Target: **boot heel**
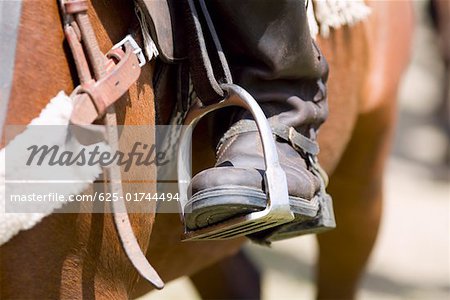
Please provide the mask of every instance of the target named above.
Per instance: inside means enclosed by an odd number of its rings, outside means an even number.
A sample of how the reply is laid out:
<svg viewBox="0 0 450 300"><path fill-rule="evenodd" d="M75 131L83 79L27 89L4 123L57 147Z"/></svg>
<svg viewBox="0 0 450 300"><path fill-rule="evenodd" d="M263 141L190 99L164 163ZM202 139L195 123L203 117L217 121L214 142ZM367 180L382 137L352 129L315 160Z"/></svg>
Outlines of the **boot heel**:
<svg viewBox="0 0 450 300"><path fill-rule="evenodd" d="M256 242L265 244L271 242L278 241L295 237L308 234L318 234L336 228L336 224L333 205L332 197L327 193L325 189L328 184L328 177L318 163L317 160L310 157L310 161L313 167L313 172L317 175L321 182L321 189L318 195L319 199L319 210L316 216L312 219L299 222L293 222L281 225L262 232L260 232L249 237L251 239Z"/></svg>
<svg viewBox="0 0 450 300"><path fill-rule="evenodd" d="M254 241L253 242L266 244L272 242L278 241L295 237L308 234L316 234L328 231L336 228L336 225L333 207L332 199L328 194L324 194L320 200L320 207L317 216L309 220L300 222L295 222L284 224L274 228L272 228L264 232L259 232L248 237Z"/></svg>

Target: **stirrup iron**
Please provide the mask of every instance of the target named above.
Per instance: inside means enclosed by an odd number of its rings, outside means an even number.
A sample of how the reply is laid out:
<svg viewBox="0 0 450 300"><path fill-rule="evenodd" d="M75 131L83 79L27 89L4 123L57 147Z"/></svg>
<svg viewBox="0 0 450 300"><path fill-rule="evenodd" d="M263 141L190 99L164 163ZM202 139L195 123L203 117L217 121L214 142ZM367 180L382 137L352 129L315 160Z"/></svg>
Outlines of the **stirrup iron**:
<svg viewBox="0 0 450 300"><path fill-rule="evenodd" d="M268 229L292 221L294 216L290 209L286 175L279 162L276 146L269 123L262 110L252 96L242 88L234 84L222 84L221 88L226 92L226 97L218 103L203 107L199 101L194 104L187 114L181 134L180 145L178 151L178 181L180 197L179 201L181 218L185 228L184 241L230 239ZM184 222L185 206L188 201L188 187L191 180L191 162L189 156L193 130L202 117L211 112L228 106L239 106L251 112L257 125L262 144L265 164L265 171L264 178L267 203L264 210L237 217L196 230L189 230Z"/></svg>

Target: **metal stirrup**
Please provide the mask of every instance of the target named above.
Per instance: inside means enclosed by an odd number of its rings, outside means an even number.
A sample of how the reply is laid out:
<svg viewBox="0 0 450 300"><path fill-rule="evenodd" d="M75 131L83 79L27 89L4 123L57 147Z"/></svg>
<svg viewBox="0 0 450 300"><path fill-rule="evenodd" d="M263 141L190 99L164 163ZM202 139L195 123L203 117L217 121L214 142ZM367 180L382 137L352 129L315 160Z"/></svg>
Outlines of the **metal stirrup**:
<svg viewBox="0 0 450 300"><path fill-rule="evenodd" d="M260 107L253 97L242 88L234 84L222 84L221 88L227 93L225 99L218 103L207 106L201 106L200 100L196 102L187 115L182 133L178 155L178 173L181 213L181 217L184 224L184 208L188 200L187 191L191 178L191 167L189 155L193 129L200 119L210 112L229 106L240 106L250 111L256 121L263 148L265 167L265 180L267 200L266 208L262 211L252 213L197 230L190 230L185 226L185 240L211 240L228 239L253 233L286 223L293 220L294 216L290 209L286 175L280 165L275 143L272 137L272 132L269 123Z"/></svg>

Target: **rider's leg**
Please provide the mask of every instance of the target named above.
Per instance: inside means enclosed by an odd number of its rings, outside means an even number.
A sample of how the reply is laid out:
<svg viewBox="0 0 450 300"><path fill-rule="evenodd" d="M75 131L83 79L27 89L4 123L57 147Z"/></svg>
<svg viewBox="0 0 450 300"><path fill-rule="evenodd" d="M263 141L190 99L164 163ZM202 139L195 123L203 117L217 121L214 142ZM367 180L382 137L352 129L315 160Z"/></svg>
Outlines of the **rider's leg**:
<svg viewBox="0 0 450 300"><path fill-rule="evenodd" d="M313 169L310 158L315 157L317 149L315 142L317 131L327 116L327 98L325 85L328 69L325 59L312 40L307 22L305 1L274 0L261 2L254 1L246 1L244 6L242 1L211 1L207 2L226 56L229 62L234 82L246 89L254 97L270 120L272 126L278 130L276 143L282 167L287 173L287 179L292 208L299 219L315 217L318 213L319 201L323 195L321 179ZM192 181L192 197L185 208L193 211L185 215L186 225L191 229L197 229L232 217L264 208L266 203L262 146L250 113L236 109L230 120L221 119L220 123L226 127L234 124L221 140L218 147L216 167L197 174Z"/></svg>

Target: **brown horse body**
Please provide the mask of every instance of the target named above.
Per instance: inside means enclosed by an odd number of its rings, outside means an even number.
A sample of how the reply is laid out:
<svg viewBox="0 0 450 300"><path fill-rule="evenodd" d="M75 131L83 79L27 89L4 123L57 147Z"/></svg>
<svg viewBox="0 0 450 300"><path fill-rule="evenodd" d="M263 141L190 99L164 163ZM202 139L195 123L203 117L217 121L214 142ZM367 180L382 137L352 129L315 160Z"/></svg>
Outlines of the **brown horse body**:
<svg viewBox="0 0 450 300"><path fill-rule="evenodd" d="M335 231L319 236L320 250L318 279L319 297L353 297L357 282L372 248L381 216L382 182L383 166L388 152L390 139L395 120L395 95L400 76L408 60L412 23L411 4L405 1L383 2L373 1L373 14L368 22L334 31L329 39L318 41L330 64L329 98L330 116L320 133L321 162L331 177L330 192L334 197L338 226ZM0 248L1 298L90 298L97 297L120 298L128 297L136 286L138 276L122 251L110 215L100 214L53 214L29 231L22 232ZM74 75L71 71L70 56L63 46L64 39L56 0L41 1L24 1L16 55L16 61L7 124L28 124L59 90L70 92L73 88ZM142 248L148 250L147 255L164 280L169 281L178 277L192 274L237 251L245 240L241 239L219 242L180 243L182 228L177 214L159 214L152 232L154 214L132 214L131 219L135 233ZM106 52L113 44L125 36L130 26L129 20L135 19L132 2L113 0L107 2L93 0L90 15L102 50ZM118 104L119 120L122 124L154 124L155 118L151 80L153 67L146 65L139 80ZM197 162L199 169L211 164L214 154L210 153ZM139 294L150 289L144 282L139 288ZM221 291L223 297L227 298L227 291ZM200 149L208 149L207 145L200 145Z"/></svg>

